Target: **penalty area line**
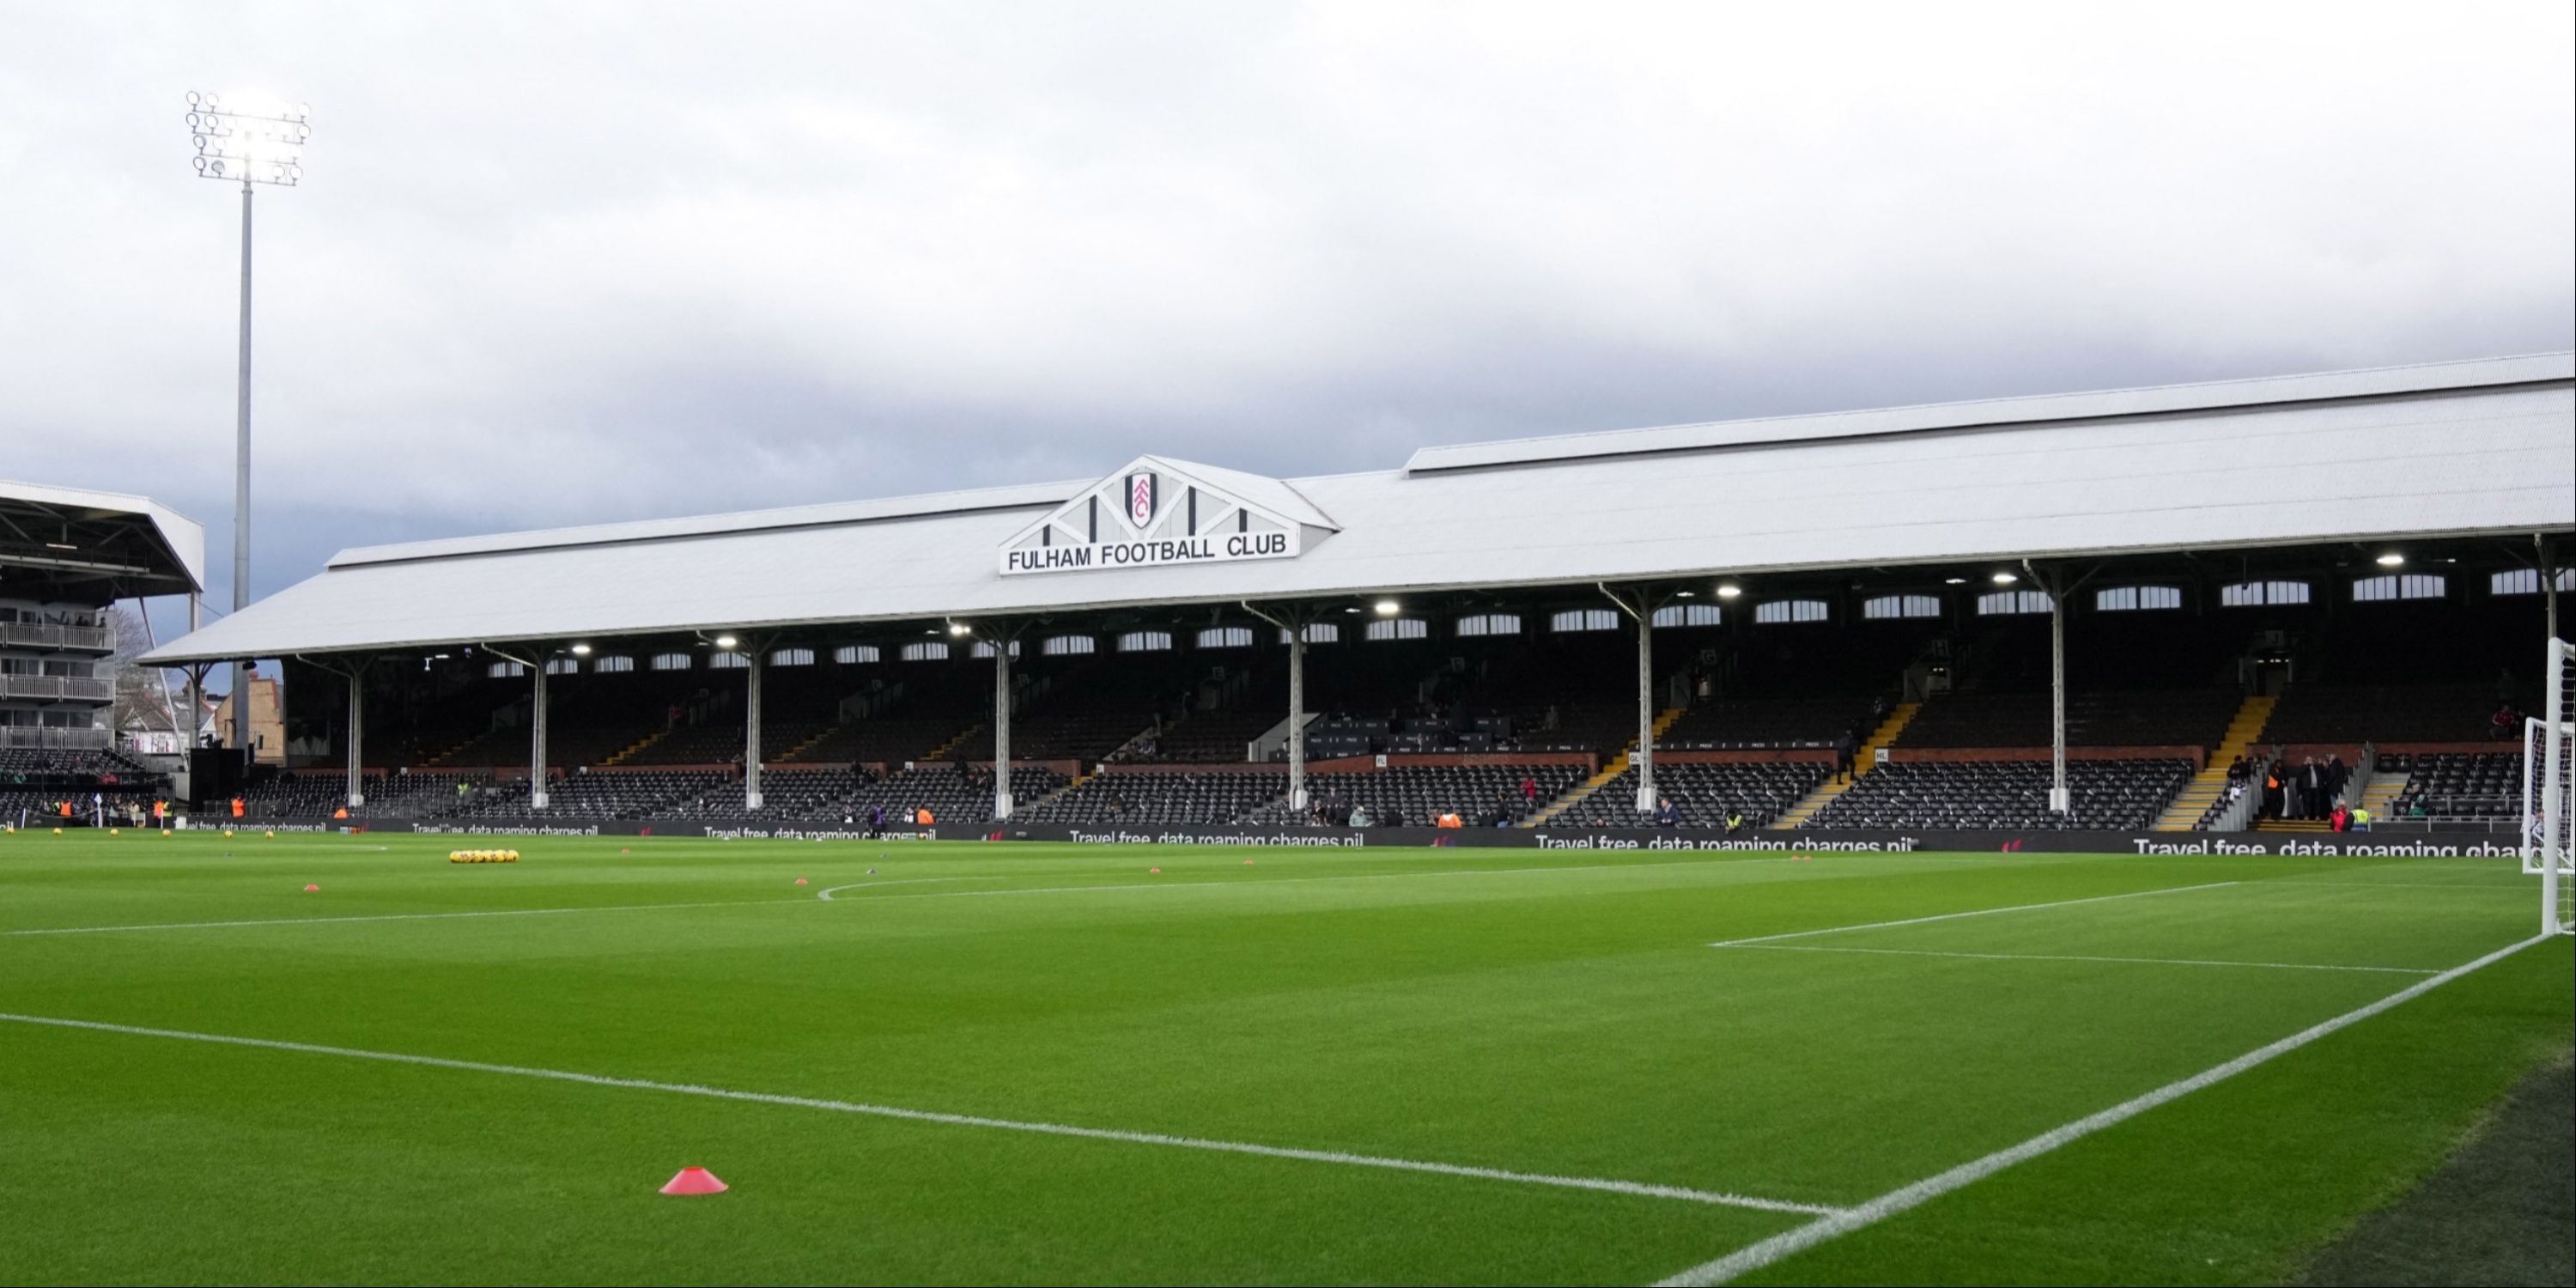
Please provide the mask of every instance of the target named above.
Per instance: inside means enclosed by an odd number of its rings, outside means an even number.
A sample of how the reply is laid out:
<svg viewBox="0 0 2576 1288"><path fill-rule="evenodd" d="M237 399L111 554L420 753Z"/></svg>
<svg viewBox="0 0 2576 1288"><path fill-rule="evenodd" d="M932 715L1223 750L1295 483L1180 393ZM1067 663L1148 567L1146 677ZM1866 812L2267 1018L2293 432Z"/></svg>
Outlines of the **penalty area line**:
<svg viewBox="0 0 2576 1288"><path fill-rule="evenodd" d="M1772 1265L1792 1255L1869 1226L2213 1084L2259 1066L2345 1028L2371 1018L2446 984L2556 936L2544 933L2510 945L2221 1064L2024 1141L1678 1273L1658 1282L1657 1288L1682 1288L1721 1284Z"/></svg>
<svg viewBox="0 0 2576 1288"><path fill-rule="evenodd" d="M1600 1178L1537 1173L1442 1162L1001 1118L520 1066L278 1040L162 1029L65 1018L0 1013L0 1022L335 1057L842 1113L922 1123L1195 1150L1606 1193L1811 1216L1836 1215L1844 1209L1678 1186Z"/></svg>
<svg viewBox="0 0 2576 1288"><path fill-rule="evenodd" d="M2233 887L2244 883L2237 880L2022 905L1978 909L1882 922L1830 927L1710 943L1706 946L1720 948L1764 944L1782 940L1866 930L1890 928L1991 915L2072 906L2153 896Z"/></svg>

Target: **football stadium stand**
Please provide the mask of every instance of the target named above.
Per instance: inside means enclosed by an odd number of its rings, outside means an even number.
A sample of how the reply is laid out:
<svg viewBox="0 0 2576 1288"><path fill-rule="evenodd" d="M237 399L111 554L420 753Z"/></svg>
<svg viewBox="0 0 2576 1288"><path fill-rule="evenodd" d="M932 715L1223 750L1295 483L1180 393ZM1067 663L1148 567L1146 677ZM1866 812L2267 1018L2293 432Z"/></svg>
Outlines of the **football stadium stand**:
<svg viewBox="0 0 2576 1288"><path fill-rule="evenodd" d="M150 654L160 664L285 657L291 767L248 788L250 812L276 818L652 821L713 827L933 818L943 825L1346 827L1353 821L1520 829L2125 831L2320 825L2335 803L2372 805L2378 826L2510 827L2522 707L2576 555L2576 356L2558 355L1427 448L1398 470L1282 480L1149 455L1093 480L343 551L309 580ZM400 661L362 671L355 702L335 657ZM2178 453L2226 468L2173 470Z"/></svg>

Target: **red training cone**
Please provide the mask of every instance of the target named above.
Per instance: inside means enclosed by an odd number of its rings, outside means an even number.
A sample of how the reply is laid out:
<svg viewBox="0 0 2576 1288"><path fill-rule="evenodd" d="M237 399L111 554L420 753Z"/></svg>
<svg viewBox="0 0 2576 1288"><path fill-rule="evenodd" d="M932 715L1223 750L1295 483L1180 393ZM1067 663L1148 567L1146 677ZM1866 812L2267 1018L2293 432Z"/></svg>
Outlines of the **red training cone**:
<svg viewBox="0 0 2576 1288"><path fill-rule="evenodd" d="M304 888L306 892L318 892L319 888L317 884L309 884Z"/></svg>
<svg viewBox="0 0 2576 1288"><path fill-rule="evenodd" d="M689 1166L680 1170L659 1192L665 1195L703 1195L725 1192L729 1187L703 1167Z"/></svg>
<svg viewBox="0 0 2576 1288"><path fill-rule="evenodd" d="M795 885L802 886L807 885L808 883L807 879L799 878L794 883Z"/></svg>

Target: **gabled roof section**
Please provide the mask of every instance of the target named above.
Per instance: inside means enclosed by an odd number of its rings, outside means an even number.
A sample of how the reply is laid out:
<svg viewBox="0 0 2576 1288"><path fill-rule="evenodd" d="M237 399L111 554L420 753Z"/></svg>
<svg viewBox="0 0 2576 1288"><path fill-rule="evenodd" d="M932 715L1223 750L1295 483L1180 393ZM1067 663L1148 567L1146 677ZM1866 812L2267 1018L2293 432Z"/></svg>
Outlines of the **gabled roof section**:
<svg viewBox="0 0 2576 1288"><path fill-rule="evenodd" d="M1796 443L2228 409L2531 384L2576 378L2576 351L2510 357L2056 395L2043 395L1598 432L1420 448L1405 467L1412 474L1675 452L1747 448Z"/></svg>
<svg viewBox="0 0 2576 1288"><path fill-rule="evenodd" d="M326 566L336 568L395 562L669 540L993 512L1058 504L1080 492L1087 484L1075 481L1024 485L710 515L541 530L353 548L337 553Z"/></svg>
<svg viewBox="0 0 2576 1288"><path fill-rule="evenodd" d="M144 496L0 480L0 562L43 571L61 581L104 581L118 594L144 596L203 591L205 545L203 526Z"/></svg>
<svg viewBox="0 0 2576 1288"><path fill-rule="evenodd" d="M1004 576L1249 559L1295 558L1313 541L1339 531L1339 525L1295 487L1281 480L1148 454L1086 488L1052 512L1023 527L1000 544L998 570Z"/></svg>

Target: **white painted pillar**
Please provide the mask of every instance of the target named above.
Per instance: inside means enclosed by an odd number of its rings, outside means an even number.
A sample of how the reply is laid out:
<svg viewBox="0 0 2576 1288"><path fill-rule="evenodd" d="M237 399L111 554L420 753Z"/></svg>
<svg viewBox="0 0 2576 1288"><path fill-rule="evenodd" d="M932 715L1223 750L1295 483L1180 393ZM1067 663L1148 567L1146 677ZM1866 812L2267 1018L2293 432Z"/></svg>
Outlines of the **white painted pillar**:
<svg viewBox="0 0 2576 1288"><path fill-rule="evenodd" d="M752 644L746 648L746 731L742 778L746 809L755 810L762 808L762 732L761 728L762 684L765 644Z"/></svg>
<svg viewBox="0 0 2576 1288"><path fill-rule="evenodd" d="M996 632L987 639L994 650L994 788L993 819L998 822L1010 819L1014 806L1011 777L1011 729L1013 714L1013 698L1011 641Z"/></svg>
<svg viewBox="0 0 2576 1288"><path fill-rule="evenodd" d="M1293 615L1289 620L1289 723L1287 734L1288 766L1288 804L1292 810L1301 814L1309 805L1306 775L1304 668L1306 654L1305 619Z"/></svg>
<svg viewBox="0 0 2576 1288"><path fill-rule="evenodd" d="M547 658L543 650L538 650L527 664L531 667L533 679L531 717L531 781L529 801L532 810L542 810L548 808L549 800L547 770L547 723L548 691Z"/></svg>
<svg viewBox="0 0 2576 1288"><path fill-rule="evenodd" d="M353 811L364 804L362 768L363 705L363 669L353 668L347 675L349 687L347 725L346 770L346 803Z"/></svg>
<svg viewBox="0 0 2576 1288"><path fill-rule="evenodd" d="M1634 764L1638 771L1637 810L1641 813L1652 811L1658 804L1654 773L1653 748L1656 712L1653 689L1652 610L1651 598L1640 592L1633 613L1637 635L1637 684L1639 731Z"/></svg>

